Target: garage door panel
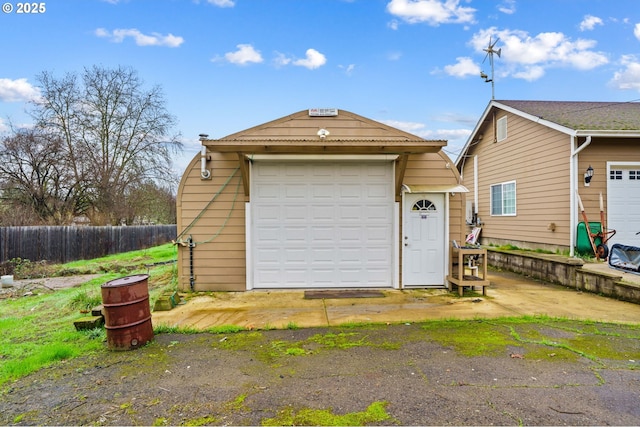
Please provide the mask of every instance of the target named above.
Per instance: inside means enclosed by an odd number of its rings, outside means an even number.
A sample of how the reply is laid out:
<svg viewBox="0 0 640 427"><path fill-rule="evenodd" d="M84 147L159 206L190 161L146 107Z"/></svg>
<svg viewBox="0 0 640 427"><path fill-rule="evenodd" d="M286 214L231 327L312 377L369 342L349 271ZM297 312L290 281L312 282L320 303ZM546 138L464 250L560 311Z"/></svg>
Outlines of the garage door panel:
<svg viewBox="0 0 640 427"><path fill-rule="evenodd" d="M608 244L610 246L616 243L636 246L640 244L640 239L635 233L640 231L640 178L640 164L629 164L627 165L612 165L610 168L610 173L607 185L607 228L616 230L616 234L611 238Z"/></svg>
<svg viewBox="0 0 640 427"><path fill-rule="evenodd" d="M284 265L288 268L295 266L298 268L301 266L306 267L308 263L308 251L304 248L289 248L284 250Z"/></svg>
<svg viewBox="0 0 640 427"><path fill-rule="evenodd" d="M285 241L289 242L291 246L296 245L305 246L308 242L308 238L307 227L302 226L285 226L283 228L281 236L283 236Z"/></svg>
<svg viewBox="0 0 640 427"><path fill-rule="evenodd" d="M332 266L336 264L336 254L332 246L328 246L323 248L316 247L310 250L311 256L310 263L313 265L322 265L324 269L327 265Z"/></svg>
<svg viewBox="0 0 640 427"><path fill-rule="evenodd" d="M321 205L315 204L310 206L310 215L311 219L314 224L321 221L324 222L333 222L335 218L335 205L331 204L323 204Z"/></svg>
<svg viewBox="0 0 640 427"><path fill-rule="evenodd" d="M389 216L392 215L392 211L385 205L381 204L370 204L372 205L367 205L362 214L364 218L367 223L378 223L385 224L388 220Z"/></svg>
<svg viewBox="0 0 640 427"><path fill-rule="evenodd" d="M364 234L366 246L369 247L375 245L384 245L386 248L386 244L392 237L388 228L383 226L371 226L367 228L365 236Z"/></svg>
<svg viewBox="0 0 640 427"><path fill-rule="evenodd" d="M338 186L339 190L338 195L342 200L350 202L360 201L363 197L362 192L362 186L358 184L343 184Z"/></svg>
<svg viewBox="0 0 640 427"><path fill-rule="evenodd" d="M354 222L358 223L362 221L362 208L360 204L353 204L349 205L339 205L337 208L337 220L347 222Z"/></svg>
<svg viewBox="0 0 640 427"><path fill-rule="evenodd" d="M281 261L281 257L280 252L276 249L261 249L256 252L256 263L262 268L267 267L266 269L268 270L274 266L279 266Z"/></svg>
<svg viewBox="0 0 640 427"><path fill-rule="evenodd" d="M295 223L295 222L306 223L308 219L307 206L303 205L302 206L296 205L286 205L281 208L283 215L276 218L280 221Z"/></svg>
<svg viewBox="0 0 640 427"><path fill-rule="evenodd" d="M362 245L363 241L363 229L359 226L342 226L337 228L337 236L338 244L342 245L349 244L354 245L352 244Z"/></svg>
<svg viewBox="0 0 640 427"><path fill-rule="evenodd" d="M256 230L257 238L264 243L260 248L268 248L267 244L271 243L273 245L278 245L281 239L281 227L272 227L262 226Z"/></svg>
<svg viewBox="0 0 640 427"><path fill-rule="evenodd" d="M257 288L330 287L388 287L392 286L393 222L393 167L391 163L358 164L353 162L337 163L312 162L297 164L257 161L252 164L252 215L254 263L253 286Z"/></svg>
<svg viewBox="0 0 640 427"><path fill-rule="evenodd" d="M334 197L334 184L315 184L310 186L312 196L314 201L327 200L331 201Z"/></svg>

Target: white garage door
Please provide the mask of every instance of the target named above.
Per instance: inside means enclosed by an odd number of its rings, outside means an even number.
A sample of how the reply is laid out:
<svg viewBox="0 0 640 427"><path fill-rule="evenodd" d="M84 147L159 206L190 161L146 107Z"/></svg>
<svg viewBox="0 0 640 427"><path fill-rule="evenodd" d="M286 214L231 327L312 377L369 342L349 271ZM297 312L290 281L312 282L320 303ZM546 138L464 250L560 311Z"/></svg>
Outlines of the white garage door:
<svg viewBox="0 0 640 427"><path fill-rule="evenodd" d="M609 173L607 191L608 198L607 205L607 228L616 230L616 233L607 244L610 247L616 243L635 246L640 246L640 235L635 234L640 231L640 164L614 164L609 164Z"/></svg>
<svg viewBox="0 0 640 427"><path fill-rule="evenodd" d="M391 162L358 163L345 161L335 162L253 161L251 177L252 183L251 195L253 288L289 288L392 287L393 221L393 167Z"/></svg>

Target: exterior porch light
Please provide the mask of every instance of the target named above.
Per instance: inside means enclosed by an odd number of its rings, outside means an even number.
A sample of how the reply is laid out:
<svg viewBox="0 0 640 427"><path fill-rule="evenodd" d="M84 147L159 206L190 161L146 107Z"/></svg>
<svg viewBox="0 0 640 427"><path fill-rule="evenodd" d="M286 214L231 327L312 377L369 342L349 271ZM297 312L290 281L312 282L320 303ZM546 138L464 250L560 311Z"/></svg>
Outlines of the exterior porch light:
<svg viewBox="0 0 640 427"><path fill-rule="evenodd" d="M207 161L210 160L210 156L207 155L207 147L204 145L202 145L201 150L201 179L206 180L211 179L211 171L207 167ZM200 134L198 139L202 142L208 138L208 134Z"/></svg>
<svg viewBox="0 0 640 427"><path fill-rule="evenodd" d="M590 164L589 166L584 174L584 186L590 186L590 182L594 174L594 170Z"/></svg>

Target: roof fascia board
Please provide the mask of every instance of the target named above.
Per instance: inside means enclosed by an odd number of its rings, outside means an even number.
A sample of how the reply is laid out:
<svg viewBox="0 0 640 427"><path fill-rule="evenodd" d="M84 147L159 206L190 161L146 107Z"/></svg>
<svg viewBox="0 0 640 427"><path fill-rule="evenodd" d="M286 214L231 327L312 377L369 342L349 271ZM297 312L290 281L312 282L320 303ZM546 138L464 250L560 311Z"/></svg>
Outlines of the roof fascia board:
<svg viewBox="0 0 640 427"><path fill-rule="evenodd" d="M636 130L576 130L574 134L575 136L582 137L590 136L595 137L601 137L624 138L636 138L640 137L640 131Z"/></svg>
<svg viewBox="0 0 640 427"><path fill-rule="evenodd" d="M469 148L477 133L480 129L482 125L485 121L495 101L491 101L487 106L484 111L481 117L477 122L476 125L469 136L463 148L460 152L455 162L456 167L458 167L460 162L465 156Z"/></svg>
<svg viewBox="0 0 640 427"><path fill-rule="evenodd" d="M574 136L577 132L574 130L557 124L533 115L524 112L496 101L492 99L487 106L480 119L477 123L455 162L456 167L458 167L460 162L465 156L471 143L483 124L485 123L486 119L494 107L514 114L534 122L536 122L548 127L559 131L566 134Z"/></svg>

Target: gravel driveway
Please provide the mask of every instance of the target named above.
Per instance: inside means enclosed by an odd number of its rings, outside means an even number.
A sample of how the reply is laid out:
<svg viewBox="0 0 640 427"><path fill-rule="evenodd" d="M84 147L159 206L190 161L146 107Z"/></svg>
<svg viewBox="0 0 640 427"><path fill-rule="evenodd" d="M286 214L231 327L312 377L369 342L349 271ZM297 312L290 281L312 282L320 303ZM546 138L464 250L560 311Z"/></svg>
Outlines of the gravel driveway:
<svg viewBox="0 0 640 427"><path fill-rule="evenodd" d="M299 423L322 424L312 413L305 418L291 418L313 409L336 415L364 413L377 401L387 412L378 418L361 418L360 424L389 425L640 425L640 329L631 325L537 322L506 326L480 320L466 322L463 327L486 332L486 327L493 327L497 337L504 337L505 343L491 346L483 336L466 349L449 340L448 331L435 331L420 323L327 329L323 328L253 331L230 334L158 334L150 345L127 353L110 351L70 360L3 386L0 402L0 424L39 425L249 425ZM468 355L475 345L482 348L476 355ZM576 351L592 342L591 350Z"/></svg>

